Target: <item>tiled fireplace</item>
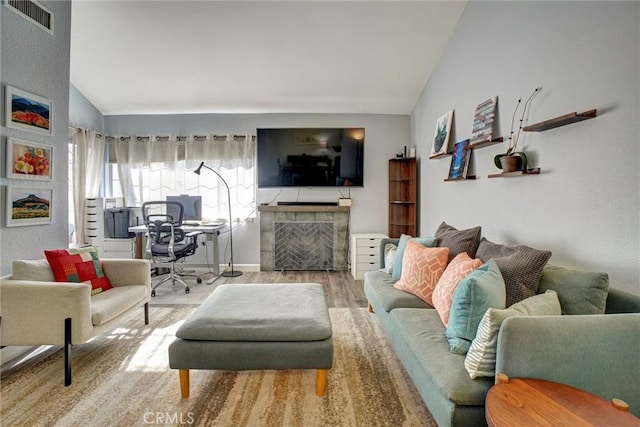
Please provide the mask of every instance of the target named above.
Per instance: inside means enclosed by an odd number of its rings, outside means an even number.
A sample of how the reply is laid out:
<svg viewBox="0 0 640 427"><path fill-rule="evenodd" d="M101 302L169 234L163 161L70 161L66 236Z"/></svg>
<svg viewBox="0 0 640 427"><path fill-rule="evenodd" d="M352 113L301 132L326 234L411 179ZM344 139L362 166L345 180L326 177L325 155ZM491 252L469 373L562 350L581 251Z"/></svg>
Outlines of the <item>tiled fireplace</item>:
<svg viewBox="0 0 640 427"><path fill-rule="evenodd" d="M260 262L262 271L313 270L347 270L346 253L348 238L349 207L327 206L289 205L287 206L260 206Z"/></svg>

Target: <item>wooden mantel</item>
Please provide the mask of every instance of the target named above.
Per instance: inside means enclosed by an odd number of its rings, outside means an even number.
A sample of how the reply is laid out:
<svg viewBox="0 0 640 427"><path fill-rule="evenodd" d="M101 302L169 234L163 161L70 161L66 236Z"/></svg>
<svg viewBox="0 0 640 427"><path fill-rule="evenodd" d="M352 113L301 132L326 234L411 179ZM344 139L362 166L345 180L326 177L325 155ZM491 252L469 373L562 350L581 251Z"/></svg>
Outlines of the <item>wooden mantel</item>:
<svg viewBox="0 0 640 427"><path fill-rule="evenodd" d="M257 208L259 212L349 212L350 206L307 205L261 205Z"/></svg>

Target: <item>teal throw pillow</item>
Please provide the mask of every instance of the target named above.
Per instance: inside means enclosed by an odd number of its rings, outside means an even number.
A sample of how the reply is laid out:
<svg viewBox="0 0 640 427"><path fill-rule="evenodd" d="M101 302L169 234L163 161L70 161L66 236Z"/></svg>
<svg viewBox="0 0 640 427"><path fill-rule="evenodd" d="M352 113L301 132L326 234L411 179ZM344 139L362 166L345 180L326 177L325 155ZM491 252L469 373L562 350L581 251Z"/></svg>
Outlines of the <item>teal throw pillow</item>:
<svg viewBox="0 0 640 427"><path fill-rule="evenodd" d="M495 261L490 260L472 272L462 280L455 292L446 331L446 335L450 345L450 352L460 354L466 354L472 342L476 335L478 326L488 308L504 309L506 300L505 282Z"/></svg>
<svg viewBox="0 0 640 427"><path fill-rule="evenodd" d="M399 241L395 257L393 262L392 279L399 280L401 276L402 270L402 260L407 243L410 240L416 241L418 243L424 246L433 247L436 245L437 241L436 237L413 237L409 235L402 234Z"/></svg>

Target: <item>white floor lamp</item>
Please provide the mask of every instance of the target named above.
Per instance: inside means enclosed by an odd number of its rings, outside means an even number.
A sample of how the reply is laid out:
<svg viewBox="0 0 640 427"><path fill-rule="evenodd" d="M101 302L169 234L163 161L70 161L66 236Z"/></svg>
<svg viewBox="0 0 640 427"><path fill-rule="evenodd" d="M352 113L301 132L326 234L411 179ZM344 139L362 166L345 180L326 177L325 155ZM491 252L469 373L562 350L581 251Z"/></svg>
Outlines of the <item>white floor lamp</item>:
<svg viewBox="0 0 640 427"><path fill-rule="evenodd" d="M229 218L229 234L230 248L231 254L230 259L231 271L224 271L221 275L224 277L237 277L242 275L243 273L239 271L234 270L234 263L233 258L234 254L233 249L232 224L231 205L230 193L230 189L227 183L221 175L213 169L205 165L203 161L199 166L194 172L198 175L200 175L201 170L203 167L209 170L218 176L225 186L227 190L228 196Z"/></svg>

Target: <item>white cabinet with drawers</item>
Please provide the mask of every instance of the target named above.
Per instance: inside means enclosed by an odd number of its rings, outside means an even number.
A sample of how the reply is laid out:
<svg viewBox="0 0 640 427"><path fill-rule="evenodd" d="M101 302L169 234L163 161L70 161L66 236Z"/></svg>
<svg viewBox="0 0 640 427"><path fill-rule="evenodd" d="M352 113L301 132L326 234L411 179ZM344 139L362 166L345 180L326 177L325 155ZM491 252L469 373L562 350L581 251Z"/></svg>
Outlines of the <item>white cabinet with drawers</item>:
<svg viewBox="0 0 640 427"><path fill-rule="evenodd" d="M85 242L77 242L80 244L87 243L97 248L101 257L103 255L104 237L104 217L103 198L89 198L85 200L85 223L84 228L85 238Z"/></svg>
<svg viewBox="0 0 640 427"><path fill-rule="evenodd" d="M103 255L106 258L118 258L131 259L135 258L135 240L132 238L104 238Z"/></svg>
<svg viewBox="0 0 640 427"><path fill-rule="evenodd" d="M382 239L388 238L388 236L380 233L353 233L351 237L350 247L351 273L356 280L363 280L366 271L375 270L380 269L380 243Z"/></svg>

